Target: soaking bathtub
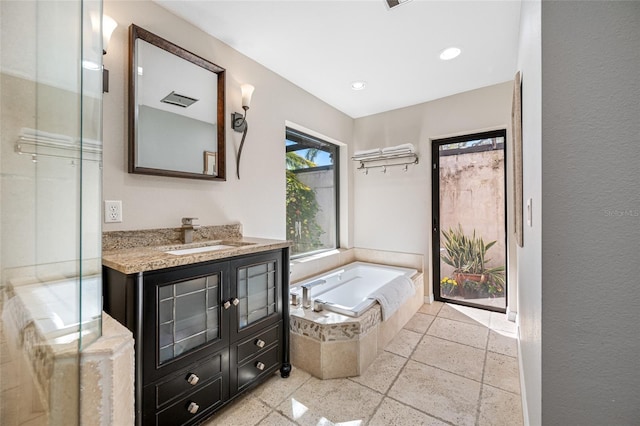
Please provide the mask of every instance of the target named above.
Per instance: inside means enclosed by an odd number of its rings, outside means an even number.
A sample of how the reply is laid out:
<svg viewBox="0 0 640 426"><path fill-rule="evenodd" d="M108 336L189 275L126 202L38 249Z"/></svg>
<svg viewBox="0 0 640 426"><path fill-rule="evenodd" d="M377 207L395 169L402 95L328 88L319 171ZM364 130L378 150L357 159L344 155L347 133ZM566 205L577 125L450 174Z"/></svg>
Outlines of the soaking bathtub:
<svg viewBox="0 0 640 426"><path fill-rule="evenodd" d="M299 282L290 288L290 294L296 295L301 304L303 299L303 286L309 287L310 299L321 303L323 309L353 317L358 317L377 302L371 297L374 292L398 277L405 276L410 279L418 270L413 269L362 262L357 261Z"/></svg>
<svg viewBox="0 0 640 426"><path fill-rule="evenodd" d="M11 287L12 297L4 301L3 317L10 332L16 336L21 335L29 324L33 323L43 339L56 343L67 343L75 341L80 335L85 336L91 333L97 333L102 312L101 276L95 275L82 278L82 304L80 296L79 277L72 278L56 281L17 285Z"/></svg>

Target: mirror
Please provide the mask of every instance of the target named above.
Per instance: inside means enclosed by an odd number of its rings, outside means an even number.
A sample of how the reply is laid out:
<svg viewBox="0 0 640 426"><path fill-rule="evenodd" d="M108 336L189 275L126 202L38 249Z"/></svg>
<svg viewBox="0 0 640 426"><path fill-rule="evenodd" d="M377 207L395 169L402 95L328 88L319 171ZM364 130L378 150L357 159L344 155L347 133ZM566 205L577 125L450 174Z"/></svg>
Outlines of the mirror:
<svg viewBox="0 0 640 426"><path fill-rule="evenodd" d="M225 152L225 121L224 104L225 70L217 65L202 58L133 24L130 26L129 55L129 173L226 181Z"/></svg>

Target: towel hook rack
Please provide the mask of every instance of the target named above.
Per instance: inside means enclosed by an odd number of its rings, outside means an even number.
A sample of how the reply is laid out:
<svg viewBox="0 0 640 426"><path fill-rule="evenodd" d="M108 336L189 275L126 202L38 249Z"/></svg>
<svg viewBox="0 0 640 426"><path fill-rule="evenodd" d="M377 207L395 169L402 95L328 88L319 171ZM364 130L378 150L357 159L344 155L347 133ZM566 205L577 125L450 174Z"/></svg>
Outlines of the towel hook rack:
<svg viewBox="0 0 640 426"><path fill-rule="evenodd" d="M419 159L417 153L403 153L405 154L385 155L379 155L366 158L353 158L353 160L359 162L358 170L363 170L366 176L368 174L368 170L374 168L382 168L382 173L386 174L389 167L402 166L404 172L408 172L408 166L412 164L419 164Z"/></svg>

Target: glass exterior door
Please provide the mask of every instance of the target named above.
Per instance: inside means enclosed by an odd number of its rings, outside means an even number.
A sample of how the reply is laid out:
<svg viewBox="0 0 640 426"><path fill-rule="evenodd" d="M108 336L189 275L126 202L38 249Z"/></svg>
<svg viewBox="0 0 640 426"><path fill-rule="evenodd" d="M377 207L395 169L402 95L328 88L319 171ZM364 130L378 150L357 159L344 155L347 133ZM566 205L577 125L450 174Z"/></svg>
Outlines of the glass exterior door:
<svg viewBox="0 0 640 426"><path fill-rule="evenodd" d="M501 130L433 141L432 151L433 167L432 231L434 276L434 293L436 300L444 301L496 311L505 312L507 287L506 276L506 231L505 150L506 132Z"/></svg>

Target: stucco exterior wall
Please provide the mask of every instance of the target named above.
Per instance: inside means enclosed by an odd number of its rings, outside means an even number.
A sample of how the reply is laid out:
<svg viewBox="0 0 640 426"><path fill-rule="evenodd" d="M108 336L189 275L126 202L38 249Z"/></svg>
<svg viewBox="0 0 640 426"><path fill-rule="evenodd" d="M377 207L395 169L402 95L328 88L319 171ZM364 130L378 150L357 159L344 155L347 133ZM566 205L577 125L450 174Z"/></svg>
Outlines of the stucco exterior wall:
<svg viewBox="0 0 640 426"><path fill-rule="evenodd" d="M504 150L497 150L445 156L440 157L440 225L442 230L455 229L460 223L466 235L471 235L475 229L477 237L482 237L485 242L497 241L495 245L486 253L492 261L487 266L500 266L506 264L505 229L505 193ZM441 262L441 276L451 276L453 268Z"/></svg>

